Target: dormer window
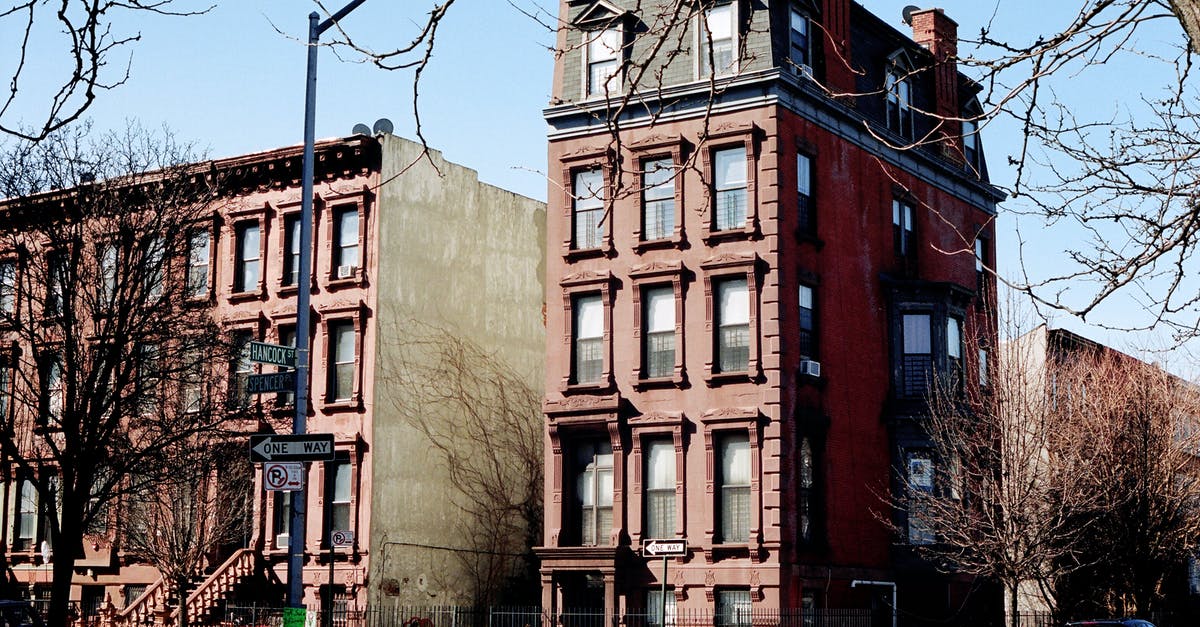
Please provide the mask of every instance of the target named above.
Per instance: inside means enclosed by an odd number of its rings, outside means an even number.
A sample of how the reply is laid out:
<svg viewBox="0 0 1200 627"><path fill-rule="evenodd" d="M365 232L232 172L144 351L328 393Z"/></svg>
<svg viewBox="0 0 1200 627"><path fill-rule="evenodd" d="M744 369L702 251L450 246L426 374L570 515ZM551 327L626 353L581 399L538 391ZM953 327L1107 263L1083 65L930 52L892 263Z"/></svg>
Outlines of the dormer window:
<svg viewBox="0 0 1200 627"><path fill-rule="evenodd" d="M812 52L810 36L810 24L808 16L794 8L790 12L790 38L789 59L791 69L800 75L811 75L812 57Z"/></svg>
<svg viewBox="0 0 1200 627"><path fill-rule="evenodd" d="M897 62L888 72L885 83L887 128L907 139L912 139L914 135L911 86L908 69Z"/></svg>
<svg viewBox="0 0 1200 627"><path fill-rule="evenodd" d="M619 73L622 44L621 30L614 28L590 32L587 44L587 83L586 88L588 97L603 96L613 93L619 93L621 88Z"/></svg>
<svg viewBox="0 0 1200 627"><path fill-rule="evenodd" d="M736 72L737 61L735 52L736 48L734 34L735 13L733 3L715 7L704 12L701 27L699 31L700 77L723 76Z"/></svg>

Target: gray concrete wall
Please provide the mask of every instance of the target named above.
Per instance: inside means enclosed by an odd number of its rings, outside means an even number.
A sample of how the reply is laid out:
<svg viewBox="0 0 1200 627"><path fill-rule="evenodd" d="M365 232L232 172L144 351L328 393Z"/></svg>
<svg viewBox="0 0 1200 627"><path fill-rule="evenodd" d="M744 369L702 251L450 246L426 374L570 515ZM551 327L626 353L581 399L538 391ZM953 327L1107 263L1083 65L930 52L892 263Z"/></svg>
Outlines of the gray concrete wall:
<svg viewBox="0 0 1200 627"><path fill-rule="evenodd" d="M456 499L462 498L449 480L444 453L431 446L430 438L410 418L415 413L438 420L420 407L414 412L411 383L395 375L409 360L427 358L432 347L421 344L435 331L468 338L542 396L544 337L543 323L545 204L479 182L476 171L445 161L436 150L422 158L420 144L390 135L382 137L381 187L378 194L378 237L373 243L379 262L377 360L374 407L375 414L370 599L377 606L470 603L471 585L459 559L469 554L454 550L475 546Z"/></svg>

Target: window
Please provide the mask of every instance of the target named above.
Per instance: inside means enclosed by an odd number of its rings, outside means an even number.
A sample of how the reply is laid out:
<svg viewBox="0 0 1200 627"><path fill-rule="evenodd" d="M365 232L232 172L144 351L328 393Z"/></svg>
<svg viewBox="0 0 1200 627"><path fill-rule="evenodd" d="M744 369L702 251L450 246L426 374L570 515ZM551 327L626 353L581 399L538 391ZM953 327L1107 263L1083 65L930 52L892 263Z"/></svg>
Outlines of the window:
<svg viewBox="0 0 1200 627"><path fill-rule="evenodd" d="M141 414L153 414L157 409L158 405L159 379L162 372L161 354L159 345L152 343L138 343L137 348L137 401Z"/></svg>
<svg viewBox="0 0 1200 627"><path fill-rule="evenodd" d="M359 214L356 206L337 209L333 217L335 221L333 258L335 279L352 278L360 264L359 235Z"/></svg>
<svg viewBox="0 0 1200 627"><path fill-rule="evenodd" d="M329 543L332 531L352 531L351 522L352 498L352 467L349 459L340 459L332 463L326 464L326 501L328 505L326 513L326 542Z"/></svg>
<svg viewBox="0 0 1200 627"><path fill-rule="evenodd" d="M962 123L962 136L964 156L966 162L969 167L977 172L980 170L978 124L975 120L964 120Z"/></svg>
<svg viewBox="0 0 1200 627"><path fill-rule="evenodd" d="M978 366L979 372L978 379L980 387L987 387L989 384L989 380L988 353L987 349L981 348L978 351Z"/></svg>
<svg viewBox="0 0 1200 627"><path fill-rule="evenodd" d="M260 279L260 225L256 222L248 222L237 225L235 233L236 239L236 256L235 263L234 292L249 292L257 290Z"/></svg>
<svg viewBox="0 0 1200 627"><path fill-rule="evenodd" d="M292 493L288 491L274 491L273 527L275 538L275 549L285 549L289 546Z"/></svg>
<svg viewBox="0 0 1200 627"><path fill-rule="evenodd" d="M122 597L124 601L123 607L128 607L145 593L149 586L145 584L126 584L123 588L123 592Z"/></svg>
<svg viewBox="0 0 1200 627"><path fill-rule="evenodd" d="M815 507L814 501L815 477L815 466L811 438L805 437L800 441L799 456L798 506L799 514L799 538L801 542L811 542L813 538L814 517Z"/></svg>
<svg viewBox="0 0 1200 627"><path fill-rule="evenodd" d="M600 295L592 294L579 296L573 298L572 307L574 316L573 325L573 382L577 384L595 383L600 382L603 374L603 343L604 313Z"/></svg>
<svg viewBox="0 0 1200 627"><path fill-rule="evenodd" d="M750 512L750 486L751 470L749 440L745 433L727 435L719 439L719 451L720 459L719 472L718 507L720 514L720 543L745 543L749 541Z"/></svg>
<svg viewBox="0 0 1200 627"><path fill-rule="evenodd" d="M35 484L30 477L26 476L19 479L19 489L16 515L14 521L14 543L13 550L18 551L29 551L34 549L37 534L38 506L38 496Z"/></svg>
<svg viewBox="0 0 1200 627"><path fill-rule="evenodd" d="M809 21L806 15L793 8L790 13L790 58L792 70L802 74L811 70L812 60L809 33Z"/></svg>
<svg viewBox="0 0 1200 627"><path fill-rule="evenodd" d="M647 590L646 614L646 622L648 626L657 627L673 627L676 623L676 598L673 590L668 587L665 596L661 588Z"/></svg>
<svg viewBox="0 0 1200 627"><path fill-rule="evenodd" d="M752 624L751 619L751 598L749 589L718 589L716 593L716 613L715 627L748 627Z"/></svg>
<svg viewBox="0 0 1200 627"><path fill-rule="evenodd" d="M355 378L355 330L353 320L330 322L329 330L328 399L335 401L345 401L353 398Z"/></svg>
<svg viewBox="0 0 1200 627"><path fill-rule="evenodd" d="M184 412L189 413L201 411L204 397L205 362L201 351L194 341L185 340L187 343L181 351L184 370L182 374L181 395L181 404Z"/></svg>
<svg viewBox="0 0 1200 627"><path fill-rule="evenodd" d="M963 354L962 331L962 321L953 317L947 317L946 340L947 367L946 382L950 390L956 392L961 390L963 371L962 358Z"/></svg>
<svg viewBox="0 0 1200 627"><path fill-rule="evenodd" d="M608 545L612 524L613 478L613 452L610 443L602 441L580 443L576 451L576 482L575 491L576 511L579 528L581 545L588 546Z"/></svg>
<svg viewBox="0 0 1200 627"><path fill-rule="evenodd" d="M719 231L744 228L747 221L747 165L745 146L714 151L713 156L714 180L714 200L716 212L714 229Z"/></svg>
<svg viewBox="0 0 1200 627"><path fill-rule="evenodd" d="M235 407L247 407L251 402L251 396L248 390L248 376L254 372L254 362L249 359L249 342L253 339L252 332L243 330L234 332L233 337L233 356L230 368L231 378L229 389L229 403Z"/></svg>
<svg viewBox="0 0 1200 627"><path fill-rule="evenodd" d="M816 355L816 328L814 294L813 288L807 285L800 284L798 292L799 330L799 351L802 359L813 359Z"/></svg>
<svg viewBox="0 0 1200 627"><path fill-rule="evenodd" d="M675 363L676 302L673 286L667 286L648 288L643 291L644 314L643 353L643 370L645 378L660 378L673 376Z"/></svg>
<svg viewBox="0 0 1200 627"><path fill-rule="evenodd" d="M300 267L301 223L299 214L292 213L284 217L284 252L281 282L281 286L296 286L299 279Z"/></svg>
<svg viewBox="0 0 1200 627"><path fill-rule="evenodd" d="M977 278L977 285L982 288L984 285L986 277L986 271L985 267L986 259L986 240L980 237L976 237L974 244L975 266Z"/></svg>
<svg viewBox="0 0 1200 627"><path fill-rule="evenodd" d="M142 272L144 293L148 301L156 301L162 296L163 290L164 262L166 254L166 243L163 237L154 237L148 242L142 258L143 266Z"/></svg>
<svg viewBox="0 0 1200 627"><path fill-rule="evenodd" d="M622 48L621 31L617 29L608 29L590 33L587 48L588 59L587 90L587 96L599 96L619 92L621 86L619 77L620 55Z"/></svg>
<svg viewBox="0 0 1200 627"><path fill-rule="evenodd" d="M912 397L923 396L928 390L931 378L933 364L930 319L929 314L903 314L902 343L903 350L902 369L902 395Z"/></svg>
<svg viewBox="0 0 1200 627"><path fill-rule="evenodd" d="M933 492L934 484L934 473L932 460L929 454L924 452L908 453L907 482L909 493L908 524L908 539L910 544L919 545L925 545L934 543L934 534L925 515L926 507L922 499L927 495Z"/></svg>
<svg viewBox="0 0 1200 627"><path fill-rule="evenodd" d="M573 210L574 232L572 249L588 249L599 248L603 245L604 233L604 192L602 171L598 169L575 172L573 187Z"/></svg>
<svg viewBox="0 0 1200 627"><path fill-rule="evenodd" d="M645 450L644 508L645 526L645 537L653 539L675 538L676 505L675 490L676 453L673 442L668 439L656 439L647 443Z"/></svg>
<svg viewBox="0 0 1200 627"><path fill-rule="evenodd" d="M62 364L61 354L55 352L42 355L42 397L41 424L60 423L64 408L64 398Z"/></svg>
<svg viewBox="0 0 1200 627"><path fill-rule="evenodd" d="M912 257L915 253L914 214L913 207L908 203L897 200L893 200L892 212L893 216L893 241L896 255L902 257Z"/></svg>
<svg viewBox="0 0 1200 627"><path fill-rule="evenodd" d="M187 282L187 296L191 298L201 298L207 296L209 288L209 272L211 253L211 236L207 230L198 230L191 233L189 244L189 256Z"/></svg>
<svg viewBox="0 0 1200 627"><path fill-rule="evenodd" d="M63 314L64 299L65 293L64 287L68 282L68 273L66 252L58 251L50 254L47 259L48 283L45 305L45 312L48 317L59 316Z"/></svg>
<svg viewBox="0 0 1200 627"><path fill-rule="evenodd" d="M699 32L700 42L700 77L728 75L736 71L736 64L734 34L734 9L731 3L704 11L703 25Z"/></svg>
<svg viewBox="0 0 1200 627"><path fill-rule="evenodd" d="M812 196L813 186L812 160L807 154L797 153L797 179L798 203L797 207L798 227L801 233L815 236L816 230L816 223Z"/></svg>
<svg viewBox="0 0 1200 627"><path fill-rule="evenodd" d="M718 303L717 316L716 361L719 372L743 372L749 370L750 323L748 286L745 278L721 280L717 285L717 297Z"/></svg>
<svg viewBox="0 0 1200 627"><path fill-rule="evenodd" d="M98 311L111 311L117 292L118 248L113 242L99 245L98 256L100 287L100 301L98 305Z"/></svg>
<svg viewBox="0 0 1200 627"><path fill-rule="evenodd" d="M671 159L657 159L643 162L642 187L642 200L643 218L642 239L646 241L664 239L671 237L675 222L675 181L676 173Z"/></svg>
<svg viewBox="0 0 1200 627"><path fill-rule="evenodd" d="M0 261L0 316L12 318L15 314L16 296L16 262L11 261Z"/></svg>
<svg viewBox="0 0 1200 627"><path fill-rule="evenodd" d="M888 72L885 83L887 127L907 139L913 138L913 115L911 105L911 85L906 75L908 71L897 68Z"/></svg>
<svg viewBox="0 0 1200 627"><path fill-rule="evenodd" d="M12 356L0 355L0 421L7 420L9 417L12 393Z"/></svg>
<svg viewBox="0 0 1200 627"><path fill-rule="evenodd" d="M278 340L280 345L285 346L295 347L297 339L296 328L294 325L280 326L278 333ZM295 392L293 391L282 392L277 395L276 403L280 405L292 405L295 401ZM281 366L277 367L277 372L288 372L290 368Z"/></svg>

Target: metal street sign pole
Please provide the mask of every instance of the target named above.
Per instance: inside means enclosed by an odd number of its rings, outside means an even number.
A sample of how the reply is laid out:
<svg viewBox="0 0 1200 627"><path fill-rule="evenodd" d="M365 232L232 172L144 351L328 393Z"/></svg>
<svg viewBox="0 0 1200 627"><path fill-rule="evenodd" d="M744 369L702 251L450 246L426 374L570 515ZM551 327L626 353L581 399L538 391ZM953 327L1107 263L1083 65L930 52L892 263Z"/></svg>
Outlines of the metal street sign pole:
<svg viewBox="0 0 1200 627"><path fill-rule="evenodd" d="M662 559L662 575L661 588L660 611L660 618L659 627L666 627L666 611L667 600L666 592L668 563L669 559L665 554Z"/></svg>
<svg viewBox="0 0 1200 627"><path fill-rule="evenodd" d="M687 544L686 539L679 538L675 539L642 539L642 555L647 558L661 556L662 560L662 570L660 608L660 620L659 627L666 627L667 583L669 558L687 556Z"/></svg>
<svg viewBox="0 0 1200 627"><path fill-rule="evenodd" d="M319 22L320 15L313 11L309 16L309 34L307 50L307 67L305 97L300 251L297 304L297 372L293 431L296 435L306 433L308 386L310 355L309 351L312 241L315 122L318 46L320 35L366 1L354 0L323 22ZM288 572L288 605L294 608L303 607L303 566L305 539L306 489L293 494L290 526Z"/></svg>

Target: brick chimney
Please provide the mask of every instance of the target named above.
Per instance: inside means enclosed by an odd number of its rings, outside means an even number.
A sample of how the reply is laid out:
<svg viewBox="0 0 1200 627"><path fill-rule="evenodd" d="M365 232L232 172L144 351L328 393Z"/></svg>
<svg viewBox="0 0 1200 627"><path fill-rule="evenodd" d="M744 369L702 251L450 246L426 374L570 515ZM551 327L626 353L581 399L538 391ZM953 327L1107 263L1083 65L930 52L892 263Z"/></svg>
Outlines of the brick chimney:
<svg viewBox="0 0 1200 627"><path fill-rule="evenodd" d="M958 92L957 53L957 24L939 8L914 11L911 16L913 39L919 44L929 50L934 59L935 105L932 113L940 119L943 153L953 159L962 160L961 122L952 118L959 118L961 114Z"/></svg>
<svg viewBox="0 0 1200 627"><path fill-rule="evenodd" d="M851 50L849 45L851 0L822 0L821 28L825 31L819 34L823 43L826 87L834 94L852 94L856 92L856 75L851 68Z"/></svg>

